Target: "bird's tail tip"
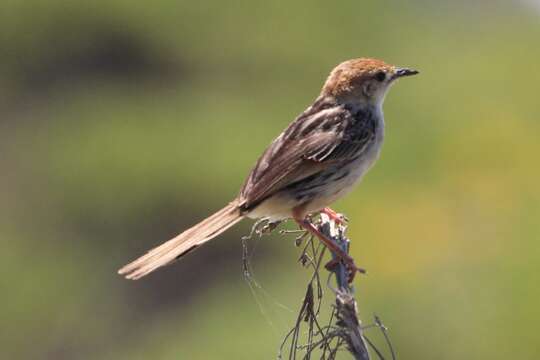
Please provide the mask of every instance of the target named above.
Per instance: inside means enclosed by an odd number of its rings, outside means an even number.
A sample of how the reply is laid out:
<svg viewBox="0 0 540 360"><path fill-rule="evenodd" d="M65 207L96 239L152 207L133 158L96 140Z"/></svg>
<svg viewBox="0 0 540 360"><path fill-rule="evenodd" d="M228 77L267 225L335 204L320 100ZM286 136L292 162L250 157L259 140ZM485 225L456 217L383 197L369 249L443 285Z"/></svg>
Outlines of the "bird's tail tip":
<svg viewBox="0 0 540 360"><path fill-rule="evenodd" d="M130 280L137 280L145 276L163 266L168 264L198 247L217 236L232 226L240 221L243 217L238 207L238 202L235 200L219 211L199 223L183 232L174 238L149 251L149 252L118 270L118 274Z"/></svg>

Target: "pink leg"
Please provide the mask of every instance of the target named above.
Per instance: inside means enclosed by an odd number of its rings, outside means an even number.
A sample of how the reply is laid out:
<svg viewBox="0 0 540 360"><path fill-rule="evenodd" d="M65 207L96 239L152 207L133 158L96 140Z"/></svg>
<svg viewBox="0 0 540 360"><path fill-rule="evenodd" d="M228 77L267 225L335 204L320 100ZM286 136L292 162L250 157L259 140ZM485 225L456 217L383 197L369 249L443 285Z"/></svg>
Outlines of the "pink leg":
<svg viewBox="0 0 540 360"><path fill-rule="evenodd" d="M358 272L365 273L365 270L357 267L355 264L353 259L344 251L331 239L317 229L317 227L307 220L295 217L295 221L303 228L319 238L327 248L344 262L347 266L350 272L349 282L352 282L357 271ZM329 267L337 265L337 261L331 261L328 265Z"/></svg>
<svg viewBox="0 0 540 360"><path fill-rule="evenodd" d="M330 208L326 207L327 208L323 208L320 212L325 214L327 215L338 224L345 224L346 221L343 216L339 214Z"/></svg>

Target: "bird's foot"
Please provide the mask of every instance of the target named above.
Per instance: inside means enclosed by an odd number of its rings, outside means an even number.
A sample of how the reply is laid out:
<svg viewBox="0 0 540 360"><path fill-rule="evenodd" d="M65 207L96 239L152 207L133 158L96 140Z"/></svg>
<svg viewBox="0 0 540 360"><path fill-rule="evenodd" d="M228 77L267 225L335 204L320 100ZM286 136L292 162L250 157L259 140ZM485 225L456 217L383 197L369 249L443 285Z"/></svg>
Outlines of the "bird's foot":
<svg viewBox="0 0 540 360"><path fill-rule="evenodd" d="M348 271L348 280L350 284L353 280L357 272L366 274L366 270L358 267L356 265L353 258L337 244L334 240L323 233L312 223L306 219L300 219L296 218L295 220L301 227L320 239L333 254L335 259L326 265L326 268L330 270L335 267L341 262L345 265Z"/></svg>
<svg viewBox="0 0 540 360"><path fill-rule="evenodd" d="M329 216L329 218L336 222L337 224L342 225L346 225L348 221L349 221L347 217L342 214L336 212L330 208L326 207L328 208L323 208L320 212L325 214Z"/></svg>
<svg viewBox="0 0 540 360"><path fill-rule="evenodd" d="M367 271L363 268L357 267L354 261L351 257L344 258L340 258L336 257L325 264L325 267L328 271L335 272L340 263L343 262L347 270L348 280L349 283L352 283L357 272L358 273L367 274Z"/></svg>

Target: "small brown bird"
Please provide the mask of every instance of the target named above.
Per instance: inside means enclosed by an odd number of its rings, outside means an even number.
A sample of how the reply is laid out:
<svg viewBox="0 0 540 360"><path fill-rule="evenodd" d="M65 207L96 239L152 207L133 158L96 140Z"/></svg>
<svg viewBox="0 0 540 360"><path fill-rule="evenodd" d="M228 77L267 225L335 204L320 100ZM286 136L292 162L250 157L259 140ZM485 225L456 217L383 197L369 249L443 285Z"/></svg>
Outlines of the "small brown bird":
<svg viewBox="0 0 540 360"><path fill-rule="evenodd" d="M303 228L317 236L328 247L350 266L354 274L357 269L350 257L320 232L308 219L308 215L322 211L335 219L336 213L326 207L348 193L377 160L383 140L384 124L382 105L388 89L399 78L416 74L417 70L395 67L377 59L360 58L346 61L334 68L327 79L318 98L275 139L258 160L236 198L221 210L172 239L153 249L146 254L119 270L119 274L125 275L129 279L138 279L171 262L217 236L246 217L274 221L292 218Z"/></svg>

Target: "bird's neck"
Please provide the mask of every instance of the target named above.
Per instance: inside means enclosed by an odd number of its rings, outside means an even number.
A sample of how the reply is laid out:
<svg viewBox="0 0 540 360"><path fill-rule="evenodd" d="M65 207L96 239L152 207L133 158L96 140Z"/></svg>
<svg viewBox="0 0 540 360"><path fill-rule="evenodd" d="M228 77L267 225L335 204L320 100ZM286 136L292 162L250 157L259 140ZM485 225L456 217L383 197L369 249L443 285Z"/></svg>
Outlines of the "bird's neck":
<svg viewBox="0 0 540 360"><path fill-rule="evenodd" d="M319 106L311 106L318 108L322 106L342 106L348 109L351 113L356 114L361 113L368 114L373 117L379 119L382 123L384 119L383 112L383 108L384 96L378 98L371 101L356 98L352 99L337 98L330 96L326 95L322 95L314 102Z"/></svg>
<svg viewBox="0 0 540 360"><path fill-rule="evenodd" d="M382 101L374 103L360 102L351 102L343 104L346 108L350 110L352 114L362 113L369 114L374 117L379 118L382 120L383 116Z"/></svg>

